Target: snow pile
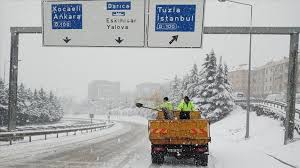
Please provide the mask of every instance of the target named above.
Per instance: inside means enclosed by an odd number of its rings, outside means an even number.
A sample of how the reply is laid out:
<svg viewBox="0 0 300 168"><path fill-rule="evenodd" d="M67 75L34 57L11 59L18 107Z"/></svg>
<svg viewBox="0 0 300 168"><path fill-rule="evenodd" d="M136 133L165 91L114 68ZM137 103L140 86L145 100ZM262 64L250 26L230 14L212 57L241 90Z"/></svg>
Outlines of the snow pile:
<svg viewBox="0 0 300 168"><path fill-rule="evenodd" d="M210 144L211 154L215 161L215 167L234 168L247 167L251 168L256 167L270 167L283 168L290 167L279 161L280 160L294 166L300 166L300 160L298 156L300 155L300 141L284 146L283 143L284 131L280 122L263 116L257 116L253 111L250 115L250 138L245 141L245 128L246 114L244 110L237 108L229 116L222 120L211 125L211 131L212 143Z"/></svg>

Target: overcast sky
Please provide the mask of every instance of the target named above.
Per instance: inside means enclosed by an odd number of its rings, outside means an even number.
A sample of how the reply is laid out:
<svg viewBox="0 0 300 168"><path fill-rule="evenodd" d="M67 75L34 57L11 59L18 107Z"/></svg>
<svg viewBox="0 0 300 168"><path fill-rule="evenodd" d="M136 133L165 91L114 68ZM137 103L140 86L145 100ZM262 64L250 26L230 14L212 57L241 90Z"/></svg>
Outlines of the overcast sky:
<svg viewBox="0 0 300 168"><path fill-rule="evenodd" d="M121 81L121 90L134 90L136 85L140 83L149 81L154 82L165 82L174 77L175 73L181 76L188 72L194 63L201 65L206 53L214 49L218 57L222 56L224 61L232 66L248 63L248 53L249 35L204 35L203 45L203 49L157 49L135 48L64 48L42 47L42 36L38 34L36 35L20 35L20 42L19 59L21 60L19 70L19 80L28 86L34 88L44 87L58 92L79 97L87 97L87 85L91 80L98 79L117 81ZM8 63L10 48L10 41L9 26L41 26L41 0L0 0L0 76L3 77L4 63L8 69ZM238 0L241 2L251 3L254 5L253 26L295 26L300 27L300 0ZM220 3L215 0L207 0L205 12L205 26L248 26L250 11L248 7L235 4L224 3ZM289 36L280 36L260 35L253 38L253 62L254 66L260 66L271 60L278 60L288 55L289 43Z"/></svg>

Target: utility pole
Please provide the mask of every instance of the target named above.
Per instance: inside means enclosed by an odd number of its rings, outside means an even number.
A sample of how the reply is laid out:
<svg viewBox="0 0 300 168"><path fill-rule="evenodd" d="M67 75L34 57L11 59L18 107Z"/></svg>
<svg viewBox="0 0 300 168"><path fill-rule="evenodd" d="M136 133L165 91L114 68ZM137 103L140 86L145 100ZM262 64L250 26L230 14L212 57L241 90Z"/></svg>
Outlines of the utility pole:
<svg viewBox="0 0 300 168"><path fill-rule="evenodd" d="M253 11L253 6L252 4L244 3L238 1L228 0L217 0L220 2L228 2L240 5L244 5L245 6L250 7L250 18L249 35L249 44L248 65L248 79L247 96L247 105L246 122L246 130L245 137L246 139L249 138L249 125L251 105L250 101L251 97L250 95L251 93L251 70L252 46L252 29Z"/></svg>

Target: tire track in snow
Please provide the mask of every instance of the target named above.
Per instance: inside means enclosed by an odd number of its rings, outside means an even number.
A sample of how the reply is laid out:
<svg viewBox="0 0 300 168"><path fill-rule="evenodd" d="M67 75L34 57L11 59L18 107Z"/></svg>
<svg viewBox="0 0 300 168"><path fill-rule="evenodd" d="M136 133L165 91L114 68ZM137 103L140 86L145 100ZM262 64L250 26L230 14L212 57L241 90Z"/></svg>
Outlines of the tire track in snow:
<svg viewBox="0 0 300 168"><path fill-rule="evenodd" d="M298 168L298 166L295 166L288 163L270 154L265 154L276 160L290 167L294 168Z"/></svg>

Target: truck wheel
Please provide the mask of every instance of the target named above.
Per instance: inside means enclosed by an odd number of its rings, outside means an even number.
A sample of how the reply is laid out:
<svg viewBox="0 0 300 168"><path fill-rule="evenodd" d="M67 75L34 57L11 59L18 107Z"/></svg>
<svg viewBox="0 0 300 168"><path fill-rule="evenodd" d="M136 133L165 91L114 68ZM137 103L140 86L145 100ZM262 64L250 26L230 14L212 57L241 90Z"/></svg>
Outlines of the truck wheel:
<svg viewBox="0 0 300 168"><path fill-rule="evenodd" d="M161 154L152 154L152 163L155 164L163 164L164 162L164 156Z"/></svg>
<svg viewBox="0 0 300 168"><path fill-rule="evenodd" d="M201 166L201 160L197 158L196 159L195 157L194 162L197 167Z"/></svg>
<svg viewBox="0 0 300 168"><path fill-rule="evenodd" d="M199 155L201 156L196 156L194 159L195 165L198 166L207 166L208 162L208 155Z"/></svg>

